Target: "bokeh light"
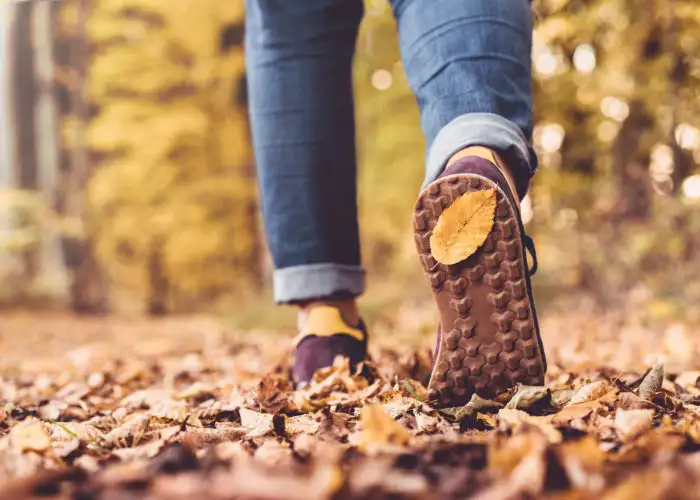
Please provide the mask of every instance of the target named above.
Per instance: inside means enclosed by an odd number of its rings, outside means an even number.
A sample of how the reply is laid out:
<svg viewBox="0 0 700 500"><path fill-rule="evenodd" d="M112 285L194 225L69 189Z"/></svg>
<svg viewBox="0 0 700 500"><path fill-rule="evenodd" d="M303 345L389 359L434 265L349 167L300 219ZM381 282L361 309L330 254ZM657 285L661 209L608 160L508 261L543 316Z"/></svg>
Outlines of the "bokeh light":
<svg viewBox="0 0 700 500"><path fill-rule="evenodd" d="M374 88L381 90L385 90L392 86L393 78L390 72L384 69L382 69L374 72L371 78L371 82Z"/></svg>
<svg viewBox="0 0 700 500"><path fill-rule="evenodd" d="M582 44L577 47L573 56L573 63L578 72L585 73L591 73L596 68L597 60L594 48L589 44Z"/></svg>

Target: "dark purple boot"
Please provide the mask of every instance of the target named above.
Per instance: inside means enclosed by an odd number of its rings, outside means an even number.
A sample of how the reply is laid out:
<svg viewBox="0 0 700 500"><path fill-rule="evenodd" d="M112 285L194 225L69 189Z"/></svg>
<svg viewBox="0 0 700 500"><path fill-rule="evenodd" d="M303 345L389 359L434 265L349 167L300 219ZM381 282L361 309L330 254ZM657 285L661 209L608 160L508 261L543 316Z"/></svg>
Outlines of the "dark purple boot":
<svg viewBox="0 0 700 500"><path fill-rule="evenodd" d="M526 248L534 255L532 240L526 236L519 211L518 194L526 191L527 185L517 186L496 156L484 148L474 148L475 154L454 161L437 180L430 184L419 196L414 213L414 229L418 253L440 313L440 325L433 370L428 388L431 400L439 406L453 406L464 404L475 392L486 397L492 397L518 384L543 385L546 368L544 349L541 343L530 279L536 268L536 260L530 270L527 265ZM464 260L451 264L444 264L437 261L431 248L431 235L442 213L461 197L477 191L495 189L494 223L482 244Z"/></svg>
<svg viewBox="0 0 700 500"><path fill-rule="evenodd" d="M356 327L349 326L343 319L337 308L323 305L315 307L310 311L306 327L297 337L293 366L293 377L296 384L303 385L311 380L315 371L332 365L337 356L343 356L349 359L351 369L367 358L367 339L366 326L362 320Z"/></svg>

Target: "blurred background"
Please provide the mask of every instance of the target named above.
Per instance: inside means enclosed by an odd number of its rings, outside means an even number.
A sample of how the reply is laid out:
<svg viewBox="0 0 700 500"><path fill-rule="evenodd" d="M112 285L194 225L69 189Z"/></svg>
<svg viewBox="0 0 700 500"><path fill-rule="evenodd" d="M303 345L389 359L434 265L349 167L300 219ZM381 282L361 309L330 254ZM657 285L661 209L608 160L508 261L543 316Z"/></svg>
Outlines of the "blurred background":
<svg viewBox="0 0 700 500"><path fill-rule="evenodd" d="M162 315L205 313L222 317L242 328L288 323L288 312L273 313L269 282L271 267L263 238L248 123L243 49L244 21L243 0L0 0L0 309L65 310L81 314ZM532 58L536 100L534 141L541 167L523 209L527 225L537 244L540 271L534 281L542 314L573 305L585 315L621 311L647 322L700 321L700 14L698 0L534 0L535 31ZM424 141L420 132L417 110L400 62L393 18L385 0L368 0L355 63L362 245L370 280L364 310L399 326L419 321L416 313L432 303L415 255L410 222L412 207L423 177Z"/></svg>

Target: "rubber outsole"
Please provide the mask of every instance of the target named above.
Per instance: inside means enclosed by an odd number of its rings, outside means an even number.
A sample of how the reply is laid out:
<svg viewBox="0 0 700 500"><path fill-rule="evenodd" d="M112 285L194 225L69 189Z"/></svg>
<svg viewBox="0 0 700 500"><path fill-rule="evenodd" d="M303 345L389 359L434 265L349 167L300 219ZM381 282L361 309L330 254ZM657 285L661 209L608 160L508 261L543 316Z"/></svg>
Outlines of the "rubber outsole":
<svg viewBox="0 0 700 500"><path fill-rule="evenodd" d="M435 181L420 194L414 213L414 233L420 260L434 294L440 316L441 332L437 355L428 387L430 400L437 406L454 406L466 403L475 392L484 397L492 398L519 383L529 385L543 385L545 366L534 310L527 288L525 255L516 210L501 189L497 189L497 202L494 226L482 246L466 260L454 265L439 264L432 256L430 246L431 234L442 212L464 193L499 187L490 180L474 174L456 174Z"/></svg>

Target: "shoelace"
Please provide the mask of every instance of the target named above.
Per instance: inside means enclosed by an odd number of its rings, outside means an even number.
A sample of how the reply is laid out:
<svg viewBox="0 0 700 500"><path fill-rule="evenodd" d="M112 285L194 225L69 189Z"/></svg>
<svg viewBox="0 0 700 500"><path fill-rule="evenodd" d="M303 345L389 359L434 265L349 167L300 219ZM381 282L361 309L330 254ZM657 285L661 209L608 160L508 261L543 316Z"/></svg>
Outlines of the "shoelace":
<svg viewBox="0 0 700 500"><path fill-rule="evenodd" d="M524 235L523 239L525 248L530 255L533 263L531 267L529 265L526 258L527 271L529 276L533 276L537 272L538 266L536 251L533 239L529 235Z"/></svg>

